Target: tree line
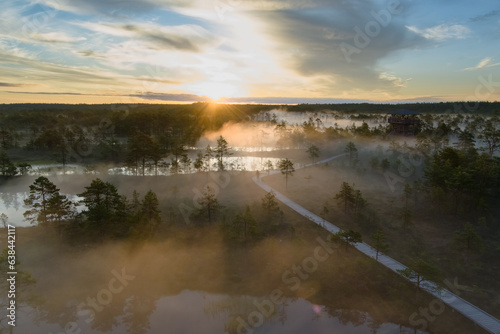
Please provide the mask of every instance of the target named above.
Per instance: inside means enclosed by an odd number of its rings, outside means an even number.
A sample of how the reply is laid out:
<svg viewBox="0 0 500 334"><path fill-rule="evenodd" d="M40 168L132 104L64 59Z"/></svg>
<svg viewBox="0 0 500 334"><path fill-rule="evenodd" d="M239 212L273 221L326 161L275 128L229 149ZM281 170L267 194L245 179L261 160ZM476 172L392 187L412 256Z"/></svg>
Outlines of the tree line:
<svg viewBox="0 0 500 334"><path fill-rule="evenodd" d="M134 192L131 200L120 194L115 186L98 178L93 180L90 185L86 186L84 191L76 196L83 198L78 201L73 201L66 195L61 194L59 189L47 178L42 176L37 178L29 188L29 195L23 202L28 209L24 214L25 219L32 224L45 228L56 230L59 234L73 237L93 239L97 241L109 238L113 239L134 238L144 239L151 238L154 234L162 220L157 195L149 190L141 200L138 192ZM78 210L78 206L84 206L83 209Z"/></svg>

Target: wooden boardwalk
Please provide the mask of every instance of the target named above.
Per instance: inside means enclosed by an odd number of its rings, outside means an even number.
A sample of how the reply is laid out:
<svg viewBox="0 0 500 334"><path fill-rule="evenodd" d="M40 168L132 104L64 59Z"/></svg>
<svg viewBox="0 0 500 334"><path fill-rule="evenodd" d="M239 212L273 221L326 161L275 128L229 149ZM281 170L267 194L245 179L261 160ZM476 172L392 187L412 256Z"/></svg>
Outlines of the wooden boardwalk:
<svg viewBox="0 0 500 334"><path fill-rule="evenodd" d="M500 321L496 318L475 306L446 289L439 289L435 283L428 281L422 281L421 288L442 301L490 333L500 334ZM265 175L260 178L253 177L253 180L256 184L267 192L273 191L277 199L298 213L332 233L340 232L340 228L325 220L309 211L263 182L262 179ZM378 262L400 275L399 270L408 268L390 257L379 253ZM359 251L372 258L376 259L376 250L365 243L358 243L354 245ZM312 164L308 164L300 168L308 167L317 164L322 164L345 155L341 154ZM279 171L271 171L269 175L280 173Z"/></svg>

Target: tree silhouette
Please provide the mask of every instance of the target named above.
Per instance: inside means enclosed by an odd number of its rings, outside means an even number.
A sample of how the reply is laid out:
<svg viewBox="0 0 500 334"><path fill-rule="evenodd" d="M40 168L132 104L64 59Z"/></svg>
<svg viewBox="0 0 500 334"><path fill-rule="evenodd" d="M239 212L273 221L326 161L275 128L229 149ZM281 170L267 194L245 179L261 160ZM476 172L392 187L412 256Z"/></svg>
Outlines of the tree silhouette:
<svg viewBox="0 0 500 334"><path fill-rule="evenodd" d="M333 241L337 241L342 243L345 244L347 250L349 245L354 245L354 244L362 242L362 237L360 233L356 231L352 230L347 230L349 231L340 231L336 233L333 234L333 238L332 239Z"/></svg>
<svg viewBox="0 0 500 334"><path fill-rule="evenodd" d="M204 157L202 153L198 151L197 156L193 164L193 165L197 172L201 172L204 168Z"/></svg>
<svg viewBox="0 0 500 334"><path fill-rule="evenodd" d="M491 156L500 148L500 131L498 126L500 122L499 122L498 118L493 118L488 120L482 129L481 133L478 137L487 147L488 154Z"/></svg>
<svg viewBox="0 0 500 334"><path fill-rule="evenodd" d="M263 166L266 171L269 176L271 169L272 171L274 167L272 162L271 160L267 160L264 164L264 166Z"/></svg>
<svg viewBox="0 0 500 334"><path fill-rule="evenodd" d="M425 280L429 280L431 281L439 279L439 270L434 265L430 264L423 260L424 259L419 258L419 259L413 261L407 268L402 270L398 270L398 272L407 278L415 282L417 291L420 290L421 283Z"/></svg>
<svg viewBox="0 0 500 334"><path fill-rule="evenodd" d="M266 215L266 220L269 222L273 221L275 218L279 216L281 211L278 202L274 193L273 191L269 192L262 198L261 203L263 209Z"/></svg>
<svg viewBox="0 0 500 334"><path fill-rule="evenodd" d="M17 174L17 169L8 156L4 150L0 150L0 174L3 176L13 176Z"/></svg>
<svg viewBox="0 0 500 334"><path fill-rule="evenodd" d="M479 234L476 231L473 225L469 223L465 223L462 230L456 231L454 233L453 240L452 242L454 247L463 253L465 264L466 269L468 269L469 259L469 254L472 252L479 252L483 250L484 246L483 240Z"/></svg>
<svg viewBox="0 0 500 334"><path fill-rule="evenodd" d="M454 233L454 241L458 247L463 249L467 251L476 250L481 250L483 246L483 242L481 237L476 232L473 225L469 223L464 224L463 229Z"/></svg>
<svg viewBox="0 0 500 334"><path fill-rule="evenodd" d="M278 167L283 175L285 175L286 186L286 190L287 188L288 176L293 176L294 170L295 172L294 166L292 161L287 158L279 161Z"/></svg>
<svg viewBox="0 0 500 334"><path fill-rule="evenodd" d="M378 257L379 253L385 253L389 249L389 245L386 241L386 237L382 230L378 227L376 231L372 236L373 242L374 242L373 247L375 248L376 252L376 259L378 262Z"/></svg>
<svg viewBox="0 0 500 334"><path fill-rule="evenodd" d="M357 160L357 154L358 150L353 142L349 142L346 146L344 150L344 152L348 155L349 159L349 166L353 168L354 164Z"/></svg>
<svg viewBox="0 0 500 334"><path fill-rule="evenodd" d="M32 185L30 185L30 194L27 199L23 200L25 205L30 208L24 214L25 219L32 224L37 223L42 226L56 225L58 228L62 222L73 214L73 205L66 196L60 194L58 189L48 178L41 176L36 179Z"/></svg>
<svg viewBox="0 0 500 334"><path fill-rule="evenodd" d="M1 213L0 216L0 222L4 228L7 228L8 222L8 217L5 213Z"/></svg>
<svg viewBox="0 0 500 334"><path fill-rule="evenodd" d="M26 175L27 173L32 167L31 165L25 162L18 164L19 171L21 175Z"/></svg>
<svg viewBox="0 0 500 334"><path fill-rule="evenodd" d="M243 232L243 236L245 243L250 237L254 237L257 233L256 228L256 221L253 216L249 206L247 205L244 212L241 214L237 214L233 220L233 225L235 230L236 238Z"/></svg>
<svg viewBox="0 0 500 334"><path fill-rule="evenodd" d="M0 128L0 149L8 149L14 146L14 136L12 132L7 129L2 128L1 130Z"/></svg>
<svg viewBox="0 0 500 334"><path fill-rule="evenodd" d="M173 158L171 158L170 168L170 172L175 175L180 173L181 167L179 161Z"/></svg>
<svg viewBox="0 0 500 334"><path fill-rule="evenodd" d="M81 203L86 205L87 209L81 213L86 219L85 224L93 229L93 231L101 233L100 236L107 235L124 236L128 231L126 224L129 213L126 198L119 195L116 187L112 184L108 182L104 182L100 179L95 179L86 187L84 192L77 195L84 198Z"/></svg>
<svg viewBox="0 0 500 334"><path fill-rule="evenodd" d="M183 154L180 161L182 165L184 170L186 173L190 173L191 169L191 165L192 161L191 160L188 156L187 154Z"/></svg>
<svg viewBox="0 0 500 334"><path fill-rule="evenodd" d="M224 165L223 160L225 156L231 155L233 154L228 151L231 149L228 144L226 140L223 136L219 136L217 140L217 145L214 150L217 160L218 164L218 168L220 171L224 170Z"/></svg>
<svg viewBox="0 0 500 334"><path fill-rule="evenodd" d="M154 168L155 175L157 175L160 162L164 155L164 151L161 147L160 143L157 140L146 134L141 132L137 132L129 138L127 156L126 160L128 164L134 166L137 175L137 169L140 165L141 173L144 177L145 174L146 166L153 166Z"/></svg>
<svg viewBox="0 0 500 334"><path fill-rule="evenodd" d="M205 152L204 157L206 162L207 168L207 169L210 173L211 169L211 166L210 161L213 156L213 152L214 152L210 145L207 145L206 149L205 147Z"/></svg>
<svg viewBox="0 0 500 334"><path fill-rule="evenodd" d="M311 145L307 150L306 152L308 153L310 158L311 158L313 164L315 161L315 159L319 157L319 153L320 151L318 147L314 145Z"/></svg>
<svg viewBox="0 0 500 334"><path fill-rule="evenodd" d="M135 214L133 225L134 225L131 232L134 237L142 239L147 239L152 237L156 231L161 222L161 212L159 209L159 202L157 196L153 191L149 190L140 204L140 207L137 203L138 199L134 198L135 206L139 206ZM136 196L139 195L135 192Z"/></svg>
<svg viewBox="0 0 500 334"><path fill-rule="evenodd" d="M206 214L209 224L213 221L215 214L223 207L219 203L214 190L210 186L206 186L205 190L202 197L198 202L201 206L201 209L199 211L200 214Z"/></svg>

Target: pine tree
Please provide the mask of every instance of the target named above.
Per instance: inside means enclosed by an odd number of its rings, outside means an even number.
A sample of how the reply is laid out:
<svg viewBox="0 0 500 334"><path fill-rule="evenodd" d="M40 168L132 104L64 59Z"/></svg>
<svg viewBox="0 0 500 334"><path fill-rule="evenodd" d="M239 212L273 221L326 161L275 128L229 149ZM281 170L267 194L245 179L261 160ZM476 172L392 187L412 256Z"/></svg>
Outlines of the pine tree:
<svg viewBox="0 0 500 334"><path fill-rule="evenodd" d="M220 171L224 170L224 162L223 160L225 156L231 155L233 154L229 152L231 148L229 146L225 138L221 136L217 139L217 145L214 150L216 158L218 163L218 167Z"/></svg>
<svg viewBox="0 0 500 334"><path fill-rule="evenodd" d="M4 228L7 228L8 226L8 217L5 213L1 213L0 216L0 222Z"/></svg>
<svg viewBox="0 0 500 334"><path fill-rule="evenodd" d="M280 211L279 205L275 195L273 191L269 192L265 195L264 196L261 201L262 207L266 215L268 221L272 221L276 217L277 217Z"/></svg>
<svg viewBox="0 0 500 334"><path fill-rule="evenodd" d="M407 268L402 270L398 270L398 272L408 279L414 281L415 281L417 291L420 290L421 283L425 280L438 281L440 274L438 268L420 258L413 261Z"/></svg>
<svg viewBox="0 0 500 334"><path fill-rule="evenodd" d="M85 187L86 190L77 196L83 197L81 203L86 205L87 210L83 211L82 213L90 224L102 228L104 232L113 232L111 226L115 223L120 223L121 219L126 218L127 212L126 199L118 194L117 188L112 184L108 182L104 182L100 179L94 179L89 186Z"/></svg>
<svg viewBox="0 0 500 334"><path fill-rule="evenodd" d="M317 146L313 145L311 145L307 150L306 152L308 153L310 158L312 159L312 163L314 163L315 159L319 157L319 148Z"/></svg>
<svg viewBox="0 0 500 334"><path fill-rule="evenodd" d="M344 211L344 213L348 213L353 208L355 201L355 195L353 187L348 184L347 182L343 182L341 186L341 190L336 194L335 198L338 202L339 205L343 207Z"/></svg>
<svg viewBox="0 0 500 334"><path fill-rule="evenodd" d="M375 248L376 252L376 259L378 262L378 257L379 253L384 253L388 251L389 245L386 241L386 237L382 230L378 227L376 231L372 236L373 242L374 242L373 247Z"/></svg>
<svg viewBox="0 0 500 334"><path fill-rule="evenodd" d="M223 207L219 203L215 193L212 188L211 189L208 185L203 193L203 197L197 202L201 205L201 209L199 211L200 214L206 214L209 223L213 223L212 222L215 216L220 210Z"/></svg>
<svg viewBox="0 0 500 334"><path fill-rule="evenodd" d="M49 226L53 225L58 226L66 219L70 217L74 213L74 209L73 205L66 196L60 194L58 188L47 178L43 176L37 178L31 186L30 184L30 195L24 201L25 206L31 208L24 213L24 218L32 224L37 223L42 226Z"/></svg>
<svg viewBox="0 0 500 334"><path fill-rule="evenodd" d="M187 154L183 154L180 161L183 166L183 168L186 173L190 173L191 160L188 156Z"/></svg>
<svg viewBox="0 0 500 334"><path fill-rule="evenodd" d="M159 202L157 196L153 191L149 190L144 197L141 204L140 223L137 227L142 231L141 235L146 238L152 237L157 229L161 222L161 212L159 209Z"/></svg>
<svg viewBox="0 0 500 334"><path fill-rule="evenodd" d="M204 168L204 157L202 153L200 152L197 153L197 157L195 160L193 165L197 172L201 172Z"/></svg>
<svg viewBox="0 0 500 334"><path fill-rule="evenodd" d="M256 221L253 216L249 206L247 205L244 212L241 214L237 214L233 220L231 229L232 229L233 238L238 239L243 231L243 238L245 242L249 239L255 236L257 232L256 229Z"/></svg>
<svg viewBox="0 0 500 334"><path fill-rule="evenodd" d="M263 166L266 171L269 176L271 169L272 171L274 167L272 162L271 160L267 160L264 164L264 166Z"/></svg>
<svg viewBox="0 0 500 334"><path fill-rule="evenodd" d="M17 174L17 169L8 156L4 150L0 150L0 175L5 176L13 176Z"/></svg>
<svg viewBox="0 0 500 334"><path fill-rule="evenodd" d="M293 174L295 171L294 166L292 161L287 158L279 161L278 167L283 175L285 175L286 186L286 190L287 188L288 176L293 176Z"/></svg>
<svg viewBox="0 0 500 334"><path fill-rule="evenodd" d="M214 152L210 145L207 145L206 149L205 147L205 152L204 157L206 162L207 168L207 169L210 173L211 169L211 160L213 156L213 152Z"/></svg>
<svg viewBox="0 0 500 334"><path fill-rule="evenodd" d="M358 150L353 142L349 142L346 146L344 152L348 155L349 159L349 166L352 168L357 160L357 154Z"/></svg>
<svg viewBox="0 0 500 334"><path fill-rule="evenodd" d="M21 175L26 175L27 173L32 167L31 165L25 162L18 164L19 171Z"/></svg>

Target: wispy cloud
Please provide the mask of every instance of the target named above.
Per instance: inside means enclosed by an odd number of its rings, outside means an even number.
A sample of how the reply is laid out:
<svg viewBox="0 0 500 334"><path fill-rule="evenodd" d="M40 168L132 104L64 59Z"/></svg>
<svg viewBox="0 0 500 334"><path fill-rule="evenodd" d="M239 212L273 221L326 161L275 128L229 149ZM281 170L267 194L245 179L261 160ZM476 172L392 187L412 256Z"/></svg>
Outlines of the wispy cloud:
<svg viewBox="0 0 500 334"><path fill-rule="evenodd" d="M42 92L24 91L7 91L7 93L15 94L38 95L61 95L82 96L121 96L119 95L102 94L94 93L86 93L68 92L58 91L52 92L40 91Z"/></svg>
<svg viewBox="0 0 500 334"><path fill-rule="evenodd" d="M37 1L56 10L70 12L75 14L98 15L114 16L117 17L122 16L135 15L138 13L143 13L158 9L165 8L176 5L188 4L191 1L185 0L170 0L166 1L158 0L94 0L77 1L71 0L39 0Z"/></svg>
<svg viewBox="0 0 500 334"><path fill-rule="evenodd" d="M76 54L78 54L84 57L104 58L105 58L105 56L98 54L91 50L83 50L81 51L77 51Z"/></svg>
<svg viewBox="0 0 500 334"><path fill-rule="evenodd" d="M0 87L25 87L30 85L27 84L18 84L12 83L0 82Z"/></svg>
<svg viewBox="0 0 500 334"><path fill-rule="evenodd" d="M489 12L488 13L476 16L470 19L470 21L475 22L483 22L499 16L500 14L500 10L498 9L497 9Z"/></svg>
<svg viewBox="0 0 500 334"><path fill-rule="evenodd" d="M463 71L471 71L478 70L480 69L493 67L500 66L500 63L492 63L493 59L489 57L487 57L480 61L476 66L463 69Z"/></svg>
<svg viewBox="0 0 500 334"><path fill-rule="evenodd" d="M136 97L147 100L166 101L189 102L211 102L212 100L211 98L204 96L200 96L192 94L179 94L157 93L142 93L140 94L130 94L129 97Z"/></svg>
<svg viewBox="0 0 500 334"><path fill-rule="evenodd" d="M150 47L161 49L174 49L182 51L195 52L200 52L204 50L208 47L215 46L218 42L218 38L207 30L199 26L195 25L162 26L149 23L123 24L106 23L81 22L76 24L82 27L97 32L115 36L123 37L131 39L137 39L149 42Z"/></svg>
<svg viewBox="0 0 500 334"><path fill-rule="evenodd" d="M50 32L48 33L40 33L31 35L31 38L42 42L55 43L71 43L79 41L83 41L87 39L84 37L73 37L66 34L62 32Z"/></svg>
<svg viewBox="0 0 500 334"><path fill-rule="evenodd" d="M391 82L394 86L399 87L407 87L407 83L412 80L412 78L404 79L398 77L393 74L385 72L381 72L379 76L380 79L385 80Z"/></svg>
<svg viewBox="0 0 500 334"><path fill-rule="evenodd" d="M468 37L471 31L468 27L461 25L450 25L442 24L437 26L429 28L424 29L420 29L414 26L407 26L408 29L418 34L427 39L437 41L442 41L450 39L464 39Z"/></svg>

